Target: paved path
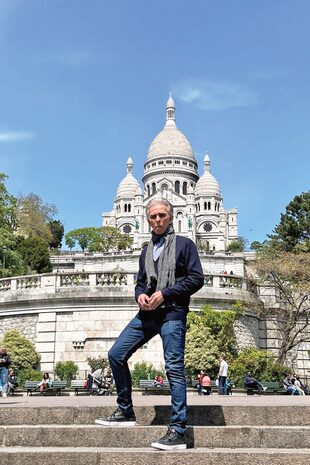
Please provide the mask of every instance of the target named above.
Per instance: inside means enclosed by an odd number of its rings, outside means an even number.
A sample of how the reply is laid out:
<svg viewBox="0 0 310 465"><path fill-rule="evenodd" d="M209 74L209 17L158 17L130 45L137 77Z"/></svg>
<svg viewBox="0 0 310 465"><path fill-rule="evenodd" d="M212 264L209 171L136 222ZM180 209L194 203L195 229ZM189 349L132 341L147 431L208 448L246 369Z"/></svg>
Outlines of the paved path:
<svg viewBox="0 0 310 465"><path fill-rule="evenodd" d="M191 391L188 395L188 405L212 405L233 406L237 405L244 406L286 406L290 405L303 406L310 406L310 396L271 395L261 395L248 396L245 394L237 394L230 396L219 396L215 393L210 396L199 396ZM63 394L60 396L55 396L49 395L17 396L5 398L0 397L0 409L6 407L38 407L45 406L52 407L56 406L91 407L105 406L110 405L114 407L116 403L116 396L91 396L83 395L75 396ZM145 396L140 393L134 393L133 397L134 405L141 406L170 405L170 395L151 395Z"/></svg>

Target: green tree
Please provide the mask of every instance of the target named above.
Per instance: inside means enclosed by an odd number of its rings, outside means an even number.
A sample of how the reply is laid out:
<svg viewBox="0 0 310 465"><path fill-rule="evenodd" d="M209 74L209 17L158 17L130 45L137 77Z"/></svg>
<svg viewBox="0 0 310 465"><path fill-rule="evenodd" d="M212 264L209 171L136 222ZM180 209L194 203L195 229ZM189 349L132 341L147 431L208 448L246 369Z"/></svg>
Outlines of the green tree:
<svg viewBox="0 0 310 465"><path fill-rule="evenodd" d="M286 366L275 362L266 351L255 347L251 347L241 350L238 355L231 363L229 368L231 375L231 377L234 381L236 385L243 386L243 381L245 376L248 371L252 371L254 377L262 382L267 381L280 381L284 378L284 374L290 369Z"/></svg>
<svg viewBox="0 0 310 465"><path fill-rule="evenodd" d="M56 363L55 371L55 375L62 380L65 380L67 383L68 388L71 384L71 380L75 378L77 371L78 373L78 366L72 361L66 361L62 362L60 361Z"/></svg>
<svg viewBox="0 0 310 465"><path fill-rule="evenodd" d="M236 239L231 241L228 246L227 245L226 251L235 252L241 252L245 251L247 244L247 240L241 236Z"/></svg>
<svg viewBox="0 0 310 465"><path fill-rule="evenodd" d="M65 242L67 246L71 249L78 245L83 252L88 249L93 242L98 240L98 228L92 227L82 228L76 229L71 231L65 235Z"/></svg>
<svg viewBox="0 0 310 465"><path fill-rule="evenodd" d="M156 370L152 364L149 364L145 362L139 362L135 364L133 369L131 373L132 383L133 387L139 387L139 381L142 379L151 379L151 380L155 378L155 374L159 371L157 370ZM162 374L162 372L159 373Z"/></svg>
<svg viewBox="0 0 310 465"><path fill-rule="evenodd" d="M214 377L215 373L218 368L220 351L215 337L211 334L210 329L201 322L197 322L191 325L186 338L185 363L185 367L188 374L193 375L199 370L205 370L209 373L211 377Z"/></svg>
<svg viewBox="0 0 310 465"><path fill-rule="evenodd" d="M52 240L52 234L50 224L53 221L57 211L56 205L45 203L38 195L31 193L26 196L20 196L18 199L18 208L17 212L18 222L18 228L19 234L23 235L24 237L37 236L44 240L49 244Z"/></svg>
<svg viewBox="0 0 310 465"><path fill-rule="evenodd" d="M109 367L109 364L108 359L105 358L101 356L97 357L88 357L86 360L91 369L92 372L96 371L98 369L104 370L105 368Z"/></svg>
<svg viewBox="0 0 310 465"><path fill-rule="evenodd" d="M213 377L218 370L219 358L220 353L230 354L228 358L236 355L237 351L236 337L234 330L234 323L243 312L243 305L238 301L231 310L215 311L210 305L204 305L198 313L190 312L188 316L188 328L186 342L185 365L188 372L193 374L199 369L207 369Z"/></svg>
<svg viewBox="0 0 310 465"><path fill-rule="evenodd" d="M272 235L269 236L273 243L285 251L299 251L310 252L310 190L294 197L292 201L287 205L285 213L281 214L280 223L275 228Z"/></svg>
<svg viewBox="0 0 310 465"><path fill-rule="evenodd" d="M58 220L54 220L49 222L49 226L51 231L52 237L51 241L49 243L49 247L53 249L56 249L61 247L62 241L64 234L64 227L62 223Z"/></svg>
<svg viewBox="0 0 310 465"><path fill-rule="evenodd" d="M6 187L5 182L7 180L8 176L0 172L0 228L5 228L15 232L17 225L17 199L13 195L9 194Z"/></svg>
<svg viewBox="0 0 310 465"><path fill-rule="evenodd" d="M275 289L277 300L276 305L268 305L268 301L261 310L274 324L278 332L280 343L279 351L277 359L278 363L285 363L288 352L304 342L310 342L310 334L308 330L310 321L310 253L297 253L280 251L271 247L268 247L258 254L255 266L258 277L258 284L265 286L270 286Z"/></svg>
<svg viewBox="0 0 310 465"><path fill-rule="evenodd" d="M68 247L71 249L77 245L82 249L82 251L88 250L92 252L107 252L116 249L120 250L128 248L132 243L132 239L129 235L121 233L118 229L110 226L104 226L106 227L97 228L93 227L76 229L71 231L65 235L65 241Z"/></svg>
<svg viewBox="0 0 310 465"><path fill-rule="evenodd" d="M36 368L40 360L40 356L36 351L34 343L30 340L24 336L16 329L10 329L4 333L1 341L1 345L5 346L9 355L10 355L12 363L12 367L17 370L24 369Z"/></svg>
<svg viewBox="0 0 310 465"><path fill-rule="evenodd" d="M17 246L17 250L23 260L25 272L28 273L46 273L51 271L52 269L48 247L47 241L39 237L31 236L27 238L19 237L19 242Z"/></svg>

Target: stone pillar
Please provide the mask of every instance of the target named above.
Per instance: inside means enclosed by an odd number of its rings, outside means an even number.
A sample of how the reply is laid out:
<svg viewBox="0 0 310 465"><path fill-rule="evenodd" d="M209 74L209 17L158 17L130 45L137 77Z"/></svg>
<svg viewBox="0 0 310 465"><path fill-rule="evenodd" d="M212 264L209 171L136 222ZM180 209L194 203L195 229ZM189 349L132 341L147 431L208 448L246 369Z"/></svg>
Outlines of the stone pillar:
<svg viewBox="0 0 310 465"><path fill-rule="evenodd" d="M55 354L55 346L56 324L56 312L50 312L48 313L39 313L39 317L37 325L37 336L36 347L37 351L41 354L41 371L53 372L54 368Z"/></svg>

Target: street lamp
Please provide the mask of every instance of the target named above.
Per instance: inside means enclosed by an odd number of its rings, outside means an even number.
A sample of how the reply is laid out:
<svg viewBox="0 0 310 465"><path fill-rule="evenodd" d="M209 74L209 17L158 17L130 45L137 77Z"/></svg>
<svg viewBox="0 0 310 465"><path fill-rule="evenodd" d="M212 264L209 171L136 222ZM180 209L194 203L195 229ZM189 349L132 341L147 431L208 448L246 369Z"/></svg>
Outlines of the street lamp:
<svg viewBox="0 0 310 465"><path fill-rule="evenodd" d="M5 263L6 251L9 249L5 246L3 246L3 263L2 261L3 269L2 276L5 277Z"/></svg>

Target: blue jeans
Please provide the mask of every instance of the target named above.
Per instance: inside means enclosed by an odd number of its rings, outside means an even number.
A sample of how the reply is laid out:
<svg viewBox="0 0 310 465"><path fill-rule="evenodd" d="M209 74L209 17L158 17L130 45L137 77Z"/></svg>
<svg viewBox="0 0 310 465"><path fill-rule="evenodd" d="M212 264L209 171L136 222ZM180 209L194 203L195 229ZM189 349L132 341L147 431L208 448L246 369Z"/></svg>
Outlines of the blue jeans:
<svg viewBox="0 0 310 465"><path fill-rule="evenodd" d="M287 392L291 394L292 395L296 394L299 395L300 395L299 391L293 386L288 386L287 388Z"/></svg>
<svg viewBox="0 0 310 465"><path fill-rule="evenodd" d="M225 395L227 394L227 390L226 383L227 376L219 376L219 395Z"/></svg>
<svg viewBox="0 0 310 465"><path fill-rule="evenodd" d="M2 393L6 393L7 392L7 388L8 372L8 368L4 367L0 367L0 383L2 387Z"/></svg>
<svg viewBox="0 0 310 465"><path fill-rule="evenodd" d="M108 355L115 382L118 397L117 402L119 407L126 415L130 415L133 411L131 376L127 361L134 352L145 344L156 335L159 334L162 340L165 362L165 368L171 391L172 414L171 416L170 427L175 429L179 434L184 434L186 426L186 416L187 412L186 397L186 382L184 370L184 356L186 325L185 321L179 320L170 320L163 323L152 319L145 321L140 320L138 317L134 317L120 335L110 350Z"/></svg>

